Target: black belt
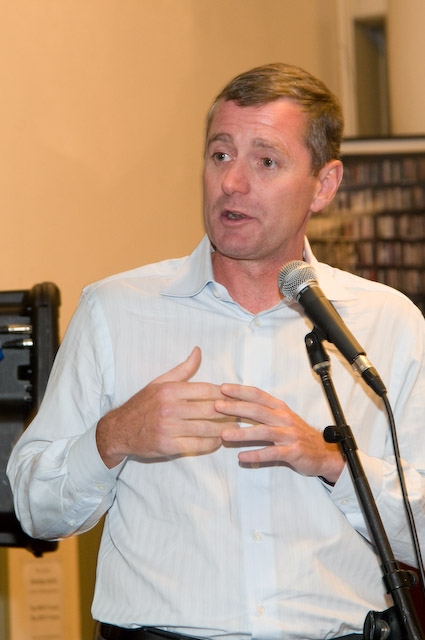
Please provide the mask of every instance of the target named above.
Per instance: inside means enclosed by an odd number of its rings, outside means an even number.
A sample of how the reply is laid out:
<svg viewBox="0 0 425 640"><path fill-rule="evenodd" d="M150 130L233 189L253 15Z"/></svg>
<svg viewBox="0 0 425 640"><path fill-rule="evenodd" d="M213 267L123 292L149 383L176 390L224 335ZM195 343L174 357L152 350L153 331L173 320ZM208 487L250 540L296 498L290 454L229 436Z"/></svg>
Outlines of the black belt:
<svg viewBox="0 0 425 640"><path fill-rule="evenodd" d="M154 627L141 627L133 629L124 628L104 623L100 624L100 637L105 640L162 640L160 638L172 640L201 640L194 637L182 634L170 632Z"/></svg>
<svg viewBox="0 0 425 640"><path fill-rule="evenodd" d="M110 624L102 623L100 626L100 637L105 640L159 640L162 638L170 640L201 640L194 637L182 634L164 631L155 627L141 627L133 629L129 629L115 626ZM363 634L351 634L346 636L342 636L334 639L335 640L363 640Z"/></svg>

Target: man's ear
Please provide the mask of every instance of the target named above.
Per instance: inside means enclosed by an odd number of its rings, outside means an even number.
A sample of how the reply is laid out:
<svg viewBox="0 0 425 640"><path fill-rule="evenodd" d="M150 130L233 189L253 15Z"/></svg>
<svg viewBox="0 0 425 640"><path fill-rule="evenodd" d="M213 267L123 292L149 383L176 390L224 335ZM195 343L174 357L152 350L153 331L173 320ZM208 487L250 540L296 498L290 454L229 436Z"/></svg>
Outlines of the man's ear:
<svg viewBox="0 0 425 640"><path fill-rule="evenodd" d="M317 191L311 207L311 212L317 212L321 210L332 201L337 191L343 176L343 166L340 160L334 160L325 164L319 172L317 177L318 183Z"/></svg>

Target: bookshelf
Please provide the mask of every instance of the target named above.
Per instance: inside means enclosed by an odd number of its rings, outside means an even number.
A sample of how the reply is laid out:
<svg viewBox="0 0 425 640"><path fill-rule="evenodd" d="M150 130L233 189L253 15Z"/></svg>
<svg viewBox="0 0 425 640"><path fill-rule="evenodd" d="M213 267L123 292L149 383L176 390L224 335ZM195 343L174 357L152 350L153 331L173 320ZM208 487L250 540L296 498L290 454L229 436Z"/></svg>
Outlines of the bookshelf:
<svg viewBox="0 0 425 640"><path fill-rule="evenodd" d="M342 157L344 165L344 177L337 195L332 204L320 213L313 215L308 225L307 234L315 254L319 260L370 279L385 283L406 293L425 314L425 137L393 138L370 140L345 140L342 149Z"/></svg>

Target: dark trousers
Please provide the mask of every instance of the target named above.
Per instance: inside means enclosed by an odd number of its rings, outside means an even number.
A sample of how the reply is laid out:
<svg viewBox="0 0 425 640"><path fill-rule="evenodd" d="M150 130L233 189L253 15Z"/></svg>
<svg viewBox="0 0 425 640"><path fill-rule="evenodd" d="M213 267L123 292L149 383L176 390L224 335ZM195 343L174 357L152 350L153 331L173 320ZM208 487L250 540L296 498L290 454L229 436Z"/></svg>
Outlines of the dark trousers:
<svg viewBox="0 0 425 640"><path fill-rule="evenodd" d="M95 640L203 640L195 637L181 634L164 631L153 627L143 627L136 629L125 629L111 625L105 624L98 625L97 634ZM332 639L334 640L363 640L363 634L352 634Z"/></svg>

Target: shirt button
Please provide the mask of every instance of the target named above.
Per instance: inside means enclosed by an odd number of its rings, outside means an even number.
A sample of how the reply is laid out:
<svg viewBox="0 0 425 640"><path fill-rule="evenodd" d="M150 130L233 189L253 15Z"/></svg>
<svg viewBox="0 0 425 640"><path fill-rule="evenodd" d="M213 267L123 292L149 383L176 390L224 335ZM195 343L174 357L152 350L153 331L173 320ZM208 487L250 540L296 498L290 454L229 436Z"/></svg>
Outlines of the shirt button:
<svg viewBox="0 0 425 640"><path fill-rule="evenodd" d="M101 491L105 490L105 485L102 483L98 483L97 482L96 487L99 491Z"/></svg>
<svg viewBox="0 0 425 640"><path fill-rule="evenodd" d="M262 323L261 324L261 320L259 318L255 318L254 322L254 326L257 328L260 328Z"/></svg>
<svg viewBox="0 0 425 640"><path fill-rule="evenodd" d="M218 289L214 289L213 294L216 298L219 298L220 296L220 291L219 293Z"/></svg>
<svg viewBox="0 0 425 640"><path fill-rule="evenodd" d="M256 529L253 533L253 537L254 541L259 542L261 542L263 538L263 536L261 532L257 530Z"/></svg>
<svg viewBox="0 0 425 640"><path fill-rule="evenodd" d="M257 612L260 617L261 615L261 617L265 615L265 607L263 605L259 605L257 608Z"/></svg>
<svg viewBox="0 0 425 640"><path fill-rule="evenodd" d="M340 502L341 505L345 505L349 504L350 500L349 498L343 498Z"/></svg>

